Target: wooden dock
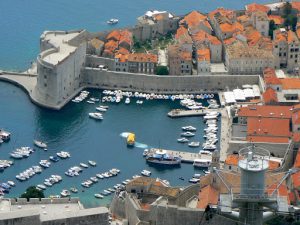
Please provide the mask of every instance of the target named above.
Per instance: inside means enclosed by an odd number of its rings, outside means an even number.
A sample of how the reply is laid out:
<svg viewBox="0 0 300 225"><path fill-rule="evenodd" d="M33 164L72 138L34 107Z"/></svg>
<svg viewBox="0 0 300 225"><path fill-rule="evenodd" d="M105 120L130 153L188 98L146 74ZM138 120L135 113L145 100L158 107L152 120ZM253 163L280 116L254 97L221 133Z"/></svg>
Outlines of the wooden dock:
<svg viewBox="0 0 300 225"><path fill-rule="evenodd" d="M180 117L197 116L204 116L208 113L210 112L214 112L216 111L220 112L220 109L207 109L191 110L175 109L167 113L168 116L172 118Z"/></svg>
<svg viewBox="0 0 300 225"><path fill-rule="evenodd" d="M165 151L167 154L180 157L182 158L181 162L184 163L193 163L195 159L201 159L212 160L212 156L207 154L203 154L188 152L172 150L160 149L156 148L152 148L151 147L150 152L163 151Z"/></svg>

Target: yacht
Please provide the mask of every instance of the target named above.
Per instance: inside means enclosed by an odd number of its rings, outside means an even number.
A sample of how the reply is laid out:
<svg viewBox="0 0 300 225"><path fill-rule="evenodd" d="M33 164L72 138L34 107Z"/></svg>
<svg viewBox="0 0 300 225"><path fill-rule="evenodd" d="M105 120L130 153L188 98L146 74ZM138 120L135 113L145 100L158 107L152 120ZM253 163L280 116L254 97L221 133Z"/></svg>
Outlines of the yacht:
<svg viewBox="0 0 300 225"><path fill-rule="evenodd" d="M186 143L190 141L186 138L180 138L176 140L178 141L176 142L182 143Z"/></svg>
<svg viewBox="0 0 300 225"><path fill-rule="evenodd" d="M91 101L95 102L99 102L101 100L98 98L91 97L90 100Z"/></svg>
<svg viewBox="0 0 300 225"><path fill-rule="evenodd" d="M200 142L191 142L187 145L190 147L199 147L200 146Z"/></svg>
<svg viewBox="0 0 300 225"><path fill-rule="evenodd" d="M21 159L24 157L20 154L16 153L11 153L10 156L15 159Z"/></svg>
<svg viewBox="0 0 300 225"><path fill-rule="evenodd" d="M108 109L110 107L105 105L100 105L99 107L104 109Z"/></svg>
<svg viewBox="0 0 300 225"><path fill-rule="evenodd" d="M149 153L149 149L145 149L143 152L143 157L146 157Z"/></svg>
<svg viewBox="0 0 300 225"><path fill-rule="evenodd" d="M90 180L95 183L99 182L98 181L97 177L91 177Z"/></svg>
<svg viewBox="0 0 300 225"><path fill-rule="evenodd" d="M188 131L186 132L181 133L181 136L188 137L196 136L194 135L196 134Z"/></svg>
<svg viewBox="0 0 300 225"><path fill-rule="evenodd" d="M185 126L181 128L183 129L181 130L188 131L195 131L198 129L192 126Z"/></svg>
<svg viewBox="0 0 300 225"><path fill-rule="evenodd" d="M151 176L151 172L152 171L145 170L141 171L141 173L142 175L147 177Z"/></svg>
<svg viewBox="0 0 300 225"><path fill-rule="evenodd" d="M195 159L193 163L193 165L194 167L207 168L211 165L211 160L207 159Z"/></svg>
<svg viewBox="0 0 300 225"><path fill-rule="evenodd" d="M69 152L66 152L62 151L57 153L56 153L58 157L62 158L63 159L70 158L71 156Z"/></svg>
<svg viewBox="0 0 300 225"><path fill-rule="evenodd" d="M95 161L93 161L89 160L88 163L92 166L96 166L97 165Z"/></svg>
<svg viewBox="0 0 300 225"><path fill-rule="evenodd" d="M90 100L87 100L87 103L91 104L95 104L95 102Z"/></svg>
<svg viewBox="0 0 300 225"><path fill-rule="evenodd" d="M125 101L125 104L130 104L130 98L127 97Z"/></svg>
<svg viewBox="0 0 300 225"><path fill-rule="evenodd" d="M93 195L97 198L101 198L100 199L104 198L104 196L100 194L97 193Z"/></svg>
<svg viewBox="0 0 300 225"><path fill-rule="evenodd" d="M78 193L78 189L74 187L71 187L70 190L72 193Z"/></svg>
<svg viewBox="0 0 300 225"><path fill-rule="evenodd" d="M63 189L61 193L60 193L62 197L67 197L71 195L69 191L65 189L64 190Z"/></svg>
<svg viewBox="0 0 300 225"><path fill-rule="evenodd" d="M166 153L166 151L162 150L158 150L154 153L151 153L146 156L146 159L147 163L158 165L167 166L180 166L181 162L181 158L179 157L174 156Z"/></svg>
<svg viewBox="0 0 300 225"><path fill-rule="evenodd" d="M42 160L38 163L44 168L49 168L51 164L48 160Z"/></svg>
<svg viewBox="0 0 300 225"><path fill-rule="evenodd" d="M7 181L8 184L13 187L14 185L15 187L15 183L12 181Z"/></svg>
<svg viewBox="0 0 300 225"><path fill-rule="evenodd" d="M80 163L80 166L84 168L88 168L89 166L88 165L84 163Z"/></svg>
<svg viewBox="0 0 300 225"><path fill-rule="evenodd" d="M44 142L36 140L34 140L34 145L35 145L40 148L45 148L43 149L47 148L47 144Z"/></svg>
<svg viewBox="0 0 300 225"><path fill-rule="evenodd" d="M89 113L89 117L97 120L102 120L103 118L102 114L100 113L94 112L96 113Z"/></svg>
<svg viewBox="0 0 300 225"><path fill-rule="evenodd" d="M43 190L47 189L46 188L46 186L42 184L38 184L37 187Z"/></svg>
<svg viewBox="0 0 300 225"><path fill-rule="evenodd" d="M100 179L104 179L104 176L101 174L96 174L96 177Z"/></svg>
<svg viewBox="0 0 300 225"><path fill-rule="evenodd" d="M56 156L50 156L49 159L54 162L58 162L59 160L60 159Z"/></svg>
<svg viewBox="0 0 300 225"><path fill-rule="evenodd" d="M111 18L111 19L107 21L107 24L112 25L114 25L118 23L119 21L119 20L115 18Z"/></svg>
<svg viewBox="0 0 300 225"><path fill-rule="evenodd" d="M107 109L100 106L101 107L96 107L96 110L102 112L106 112L107 110Z"/></svg>

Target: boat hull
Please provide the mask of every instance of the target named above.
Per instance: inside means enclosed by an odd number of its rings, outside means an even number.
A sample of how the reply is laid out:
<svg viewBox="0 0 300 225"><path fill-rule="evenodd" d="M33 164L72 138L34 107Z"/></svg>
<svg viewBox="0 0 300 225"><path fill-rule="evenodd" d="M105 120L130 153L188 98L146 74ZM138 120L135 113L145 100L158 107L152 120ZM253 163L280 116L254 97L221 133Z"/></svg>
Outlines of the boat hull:
<svg viewBox="0 0 300 225"><path fill-rule="evenodd" d="M180 167L181 165L181 161L171 161L155 160L146 160L147 163L151 165L166 167Z"/></svg>

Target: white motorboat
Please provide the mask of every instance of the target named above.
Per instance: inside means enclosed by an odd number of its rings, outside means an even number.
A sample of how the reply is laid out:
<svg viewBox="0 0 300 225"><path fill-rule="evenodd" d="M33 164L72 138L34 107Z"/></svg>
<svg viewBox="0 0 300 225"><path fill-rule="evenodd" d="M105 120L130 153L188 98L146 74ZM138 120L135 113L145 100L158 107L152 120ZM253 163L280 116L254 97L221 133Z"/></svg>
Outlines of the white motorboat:
<svg viewBox="0 0 300 225"><path fill-rule="evenodd" d="M100 199L104 198L104 196L100 194L97 193L93 195L97 198L101 198Z"/></svg>
<svg viewBox="0 0 300 225"><path fill-rule="evenodd" d="M188 137L196 136L194 135L196 134L188 131L186 132L181 133L181 136Z"/></svg>
<svg viewBox="0 0 300 225"><path fill-rule="evenodd" d="M92 166L96 166L98 164L94 161L90 160L87 162Z"/></svg>
<svg viewBox="0 0 300 225"><path fill-rule="evenodd" d="M141 171L141 173L142 175L147 177L151 176L151 172L152 171L145 170Z"/></svg>
<svg viewBox="0 0 300 225"><path fill-rule="evenodd" d="M212 152L203 150L201 150L200 149L199 154L212 155Z"/></svg>
<svg viewBox="0 0 300 225"><path fill-rule="evenodd" d="M35 145L40 148L45 148L43 149L47 148L47 144L44 142L36 140L34 140L34 145Z"/></svg>
<svg viewBox="0 0 300 225"><path fill-rule="evenodd" d="M107 21L107 24L112 25L114 25L118 23L119 21L119 20L115 18L111 18L111 19Z"/></svg>
<svg viewBox="0 0 300 225"><path fill-rule="evenodd" d="M91 101L95 102L99 102L101 100L98 98L91 97L90 100Z"/></svg>
<svg viewBox="0 0 300 225"><path fill-rule="evenodd" d="M125 101L125 104L130 104L130 98L127 97Z"/></svg>
<svg viewBox="0 0 300 225"><path fill-rule="evenodd" d="M204 145L203 148L205 150L215 150L216 149L216 145Z"/></svg>
<svg viewBox="0 0 300 225"><path fill-rule="evenodd" d="M7 181L8 184L13 187L14 185L15 187L15 183L12 181Z"/></svg>
<svg viewBox="0 0 300 225"><path fill-rule="evenodd" d="M195 167L208 168L211 164L211 158L210 160L208 159L195 159L193 163L194 168Z"/></svg>
<svg viewBox="0 0 300 225"><path fill-rule="evenodd" d="M43 190L47 189L46 188L46 186L42 184L38 184L37 187Z"/></svg>
<svg viewBox="0 0 300 225"><path fill-rule="evenodd" d="M69 152L62 151L57 153L56 152L57 156L58 156L63 159L70 158L71 156Z"/></svg>
<svg viewBox="0 0 300 225"><path fill-rule="evenodd" d="M80 163L80 166L84 168L88 168L89 166L88 165L84 163Z"/></svg>
<svg viewBox="0 0 300 225"><path fill-rule="evenodd" d="M104 109L108 109L110 107L105 105L100 105L99 107Z"/></svg>
<svg viewBox="0 0 300 225"><path fill-rule="evenodd" d="M95 104L95 102L90 100L87 100L87 103L91 104Z"/></svg>
<svg viewBox="0 0 300 225"><path fill-rule="evenodd" d="M198 178L192 178L188 181L191 183L197 183L201 180Z"/></svg>
<svg viewBox="0 0 300 225"><path fill-rule="evenodd" d="M94 112L96 113L89 113L89 117L97 120L102 120L103 118L102 114L100 113Z"/></svg>
<svg viewBox="0 0 300 225"><path fill-rule="evenodd" d="M187 145L190 147L199 147L200 146L200 142L191 142Z"/></svg>
<svg viewBox="0 0 300 225"><path fill-rule="evenodd" d="M63 189L61 193L60 193L62 197L67 197L71 195L69 191L65 189L64 190Z"/></svg>
<svg viewBox="0 0 300 225"><path fill-rule="evenodd" d="M182 143L186 143L190 141L186 138L180 138L176 140L178 141L176 142Z"/></svg>
<svg viewBox="0 0 300 225"><path fill-rule="evenodd" d="M100 179L104 179L104 176L101 174L96 174L96 177Z"/></svg>
<svg viewBox="0 0 300 225"><path fill-rule="evenodd" d="M90 179L93 183L97 183L98 181L97 177L91 177Z"/></svg>
<svg viewBox="0 0 300 225"><path fill-rule="evenodd" d="M188 131L195 131L198 129L192 126L185 126L181 128L183 129L181 130Z"/></svg>
<svg viewBox="0 0 300 225"><path fill-rule="evenodd" d="M98 107L96 107L96 110L102 112L106 112L108 110L106 108Z"/></svg>

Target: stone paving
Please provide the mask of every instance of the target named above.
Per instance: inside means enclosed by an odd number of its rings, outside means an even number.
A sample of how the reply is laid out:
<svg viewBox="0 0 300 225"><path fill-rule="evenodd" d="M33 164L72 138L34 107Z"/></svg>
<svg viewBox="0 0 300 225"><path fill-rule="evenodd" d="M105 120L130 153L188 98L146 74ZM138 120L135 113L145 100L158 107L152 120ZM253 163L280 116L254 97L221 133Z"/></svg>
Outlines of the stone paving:
<svg viewBox="0 0 300 225"><path fill-rule="evenodd" d="M229 147L229 143L231 131L230 121L229 116L227 110L228 108L224 107L226 108L222 108L221 113L221 125L220 150L220 163L224 163L227 156L227 152Z"/></svg>

